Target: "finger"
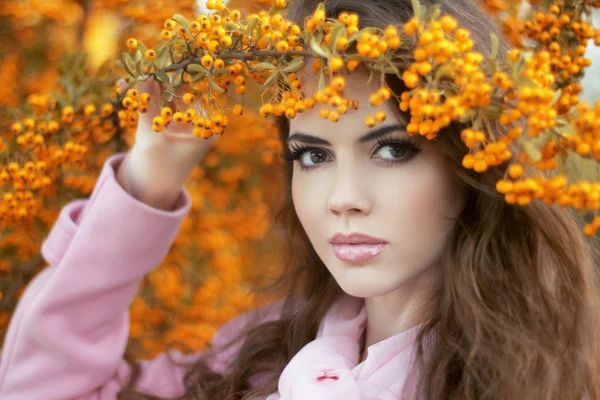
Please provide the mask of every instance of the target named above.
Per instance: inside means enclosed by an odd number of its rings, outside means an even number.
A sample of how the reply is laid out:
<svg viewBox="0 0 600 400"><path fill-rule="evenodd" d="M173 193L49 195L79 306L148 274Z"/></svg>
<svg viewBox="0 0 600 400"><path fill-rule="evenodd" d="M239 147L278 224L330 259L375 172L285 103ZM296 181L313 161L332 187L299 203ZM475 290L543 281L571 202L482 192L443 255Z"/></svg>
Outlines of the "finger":
<svg viewBox="0 0 600 400"><path fill-rule="evenodd" d="M129 84L125 81L127 80L120 78L122 79L116 80L118 81L114 84L122 91L120 92L124 92L129 89Z"/></svg>

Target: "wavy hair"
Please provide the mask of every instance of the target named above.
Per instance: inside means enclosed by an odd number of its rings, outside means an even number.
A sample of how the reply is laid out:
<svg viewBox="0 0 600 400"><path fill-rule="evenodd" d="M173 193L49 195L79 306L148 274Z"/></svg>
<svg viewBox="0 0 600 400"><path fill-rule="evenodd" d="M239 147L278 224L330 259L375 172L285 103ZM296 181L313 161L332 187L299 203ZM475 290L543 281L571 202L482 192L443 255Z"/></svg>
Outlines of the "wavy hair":
<svg viewBox="0 0 600 400"><path fill-rule="evenodd" d="M444 276L439 289L432 293L427 313L417 338L418 394L422 399L576 399L600 399L600 366L599 286L593 250L582 233L580 222L566 209L535 202L525 207L509 205L495 189L495 182L504 176L506 166L492 168L482 174L467 170L460 163L467 149L459 138L462 124L454 123L438 134L435 146L449 159L454 177L468 189L467 205L455 224L443 254ZM272 288L284 293L282 310L276 319L260 323L250 320L237 336L223 347L207 349L188 369L184 381L187 393L175 399L222 400L262 399L276 391L280 374L294 355L315 337L322 318L342 291L314 250L295 212L291 195L292 165L285 165L286 199L275 221L287 238L289 257ZM371 26L383 28L390 24L402 24L413 16L411 0L327 0L326 4L327 17L336 17L342 10L358 14L360 27ZM489 34L494 31L501 39L500 54L509 49L494 23L471 0L443 0L441 11L454 17L471 32L476 51L490 54ZM300 25L315 9L320 0L294 0L287 17ZM207 361L236 343L241 347L224 373L212 371ZM137 393L134 386L140 374L136 362L131 360L134 372L128 385L118 395L119 400L160 398ZM393 76L385 76L388 84L397 95L404 89L402 81ZM289 122L284 117L277 120L282 141L289 135ZM259 374L265 377L259 386L253 386L251 378ZM505 128L496 124L488 134L503 133ZM436 340L425 344L430 332ZM294 301L299 298L305 300L299 308ZM427 6L434 4L433 0L420 1Z"/></svg>

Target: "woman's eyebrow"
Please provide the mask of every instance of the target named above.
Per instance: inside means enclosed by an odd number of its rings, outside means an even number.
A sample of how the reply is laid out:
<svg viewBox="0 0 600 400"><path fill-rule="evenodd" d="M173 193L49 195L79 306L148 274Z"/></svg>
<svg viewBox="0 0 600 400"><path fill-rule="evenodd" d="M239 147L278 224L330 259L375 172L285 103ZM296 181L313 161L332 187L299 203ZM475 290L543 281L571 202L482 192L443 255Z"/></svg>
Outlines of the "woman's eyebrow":
<svg viewBox="0 0 600 400"><path fill-rule="evenodd" d="M361 144L398 130L406 130L406 125L400 124L395 124L391 125L387 125L376 128L358 138L357 143ZM331 143L326 140L313 135L308 134L303 132L295 132L289 136L286 141L287 146L293 140L310 144L331 145Z"/></svg>

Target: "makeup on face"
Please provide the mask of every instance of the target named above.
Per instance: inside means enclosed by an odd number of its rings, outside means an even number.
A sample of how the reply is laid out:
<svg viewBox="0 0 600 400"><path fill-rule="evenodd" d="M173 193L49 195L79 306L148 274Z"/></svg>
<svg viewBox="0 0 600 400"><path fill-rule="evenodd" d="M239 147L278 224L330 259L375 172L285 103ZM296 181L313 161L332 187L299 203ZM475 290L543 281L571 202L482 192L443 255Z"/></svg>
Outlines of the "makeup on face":
<svg viewBox="0 0 600 400"><path fill-rule="evenodd" d="M348 262L363 262L373 259L385 249L388 243L384 240L360 233L353 233L346 235L342 233L336 233L330 240L332 251L338 259Z"/></svg>

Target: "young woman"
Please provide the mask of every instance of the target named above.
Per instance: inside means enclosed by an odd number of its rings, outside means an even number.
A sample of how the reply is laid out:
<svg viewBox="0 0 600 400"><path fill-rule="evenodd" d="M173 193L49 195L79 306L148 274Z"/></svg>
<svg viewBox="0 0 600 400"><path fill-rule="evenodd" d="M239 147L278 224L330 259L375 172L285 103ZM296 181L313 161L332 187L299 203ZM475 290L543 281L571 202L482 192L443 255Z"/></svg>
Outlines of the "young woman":
<svg viewBox="0 0 600 400"><path fill-rule="evenodd" d="M151 361L129 362L122 360L128 337L128 308L144 275L158 265L167 252L191 203L183 185L189 173L215 142L199 140L173 123L165 136L152 133L148 116L141 119L134 148L127 154L115 154L106 163L91 197L66 205L41 250L51 266L40 273L27 288L10 322L0 365L0 399L42 399L283 399L287 400L498 399L600 399L598 303L598 285L590 251L575 220L565 209L534 203L526 207L509 206L493 187L504 172L500 167L479 175L460 166L466 150L458 136L462 126L452 125L432 141L409 136L404 129L408 119L393 101L381 107L387 114L386 122L373 128L365 127L368 95L377 87L356 71L347 75L346 96L363 104L334 123L319 117L318 106L280 124L286 164L288 202L277 218L289 232L291 256L279 281L289 292L281 301L232 320L218 331L210 349L198 354L165 353ZM410 0L338 0L325 3L330 18L344 11L358 13L362 27L404 23L413 15ZM477 51L488 52L491 23L470 0L444 1L442 11L455 17L473 33ZM289 15L298 25L315 10L318 0L295 0ZM301 75L308 94L316 85L308 67ZM403 90L402 82L390 76L386 81L397 95Z"/></svg>

